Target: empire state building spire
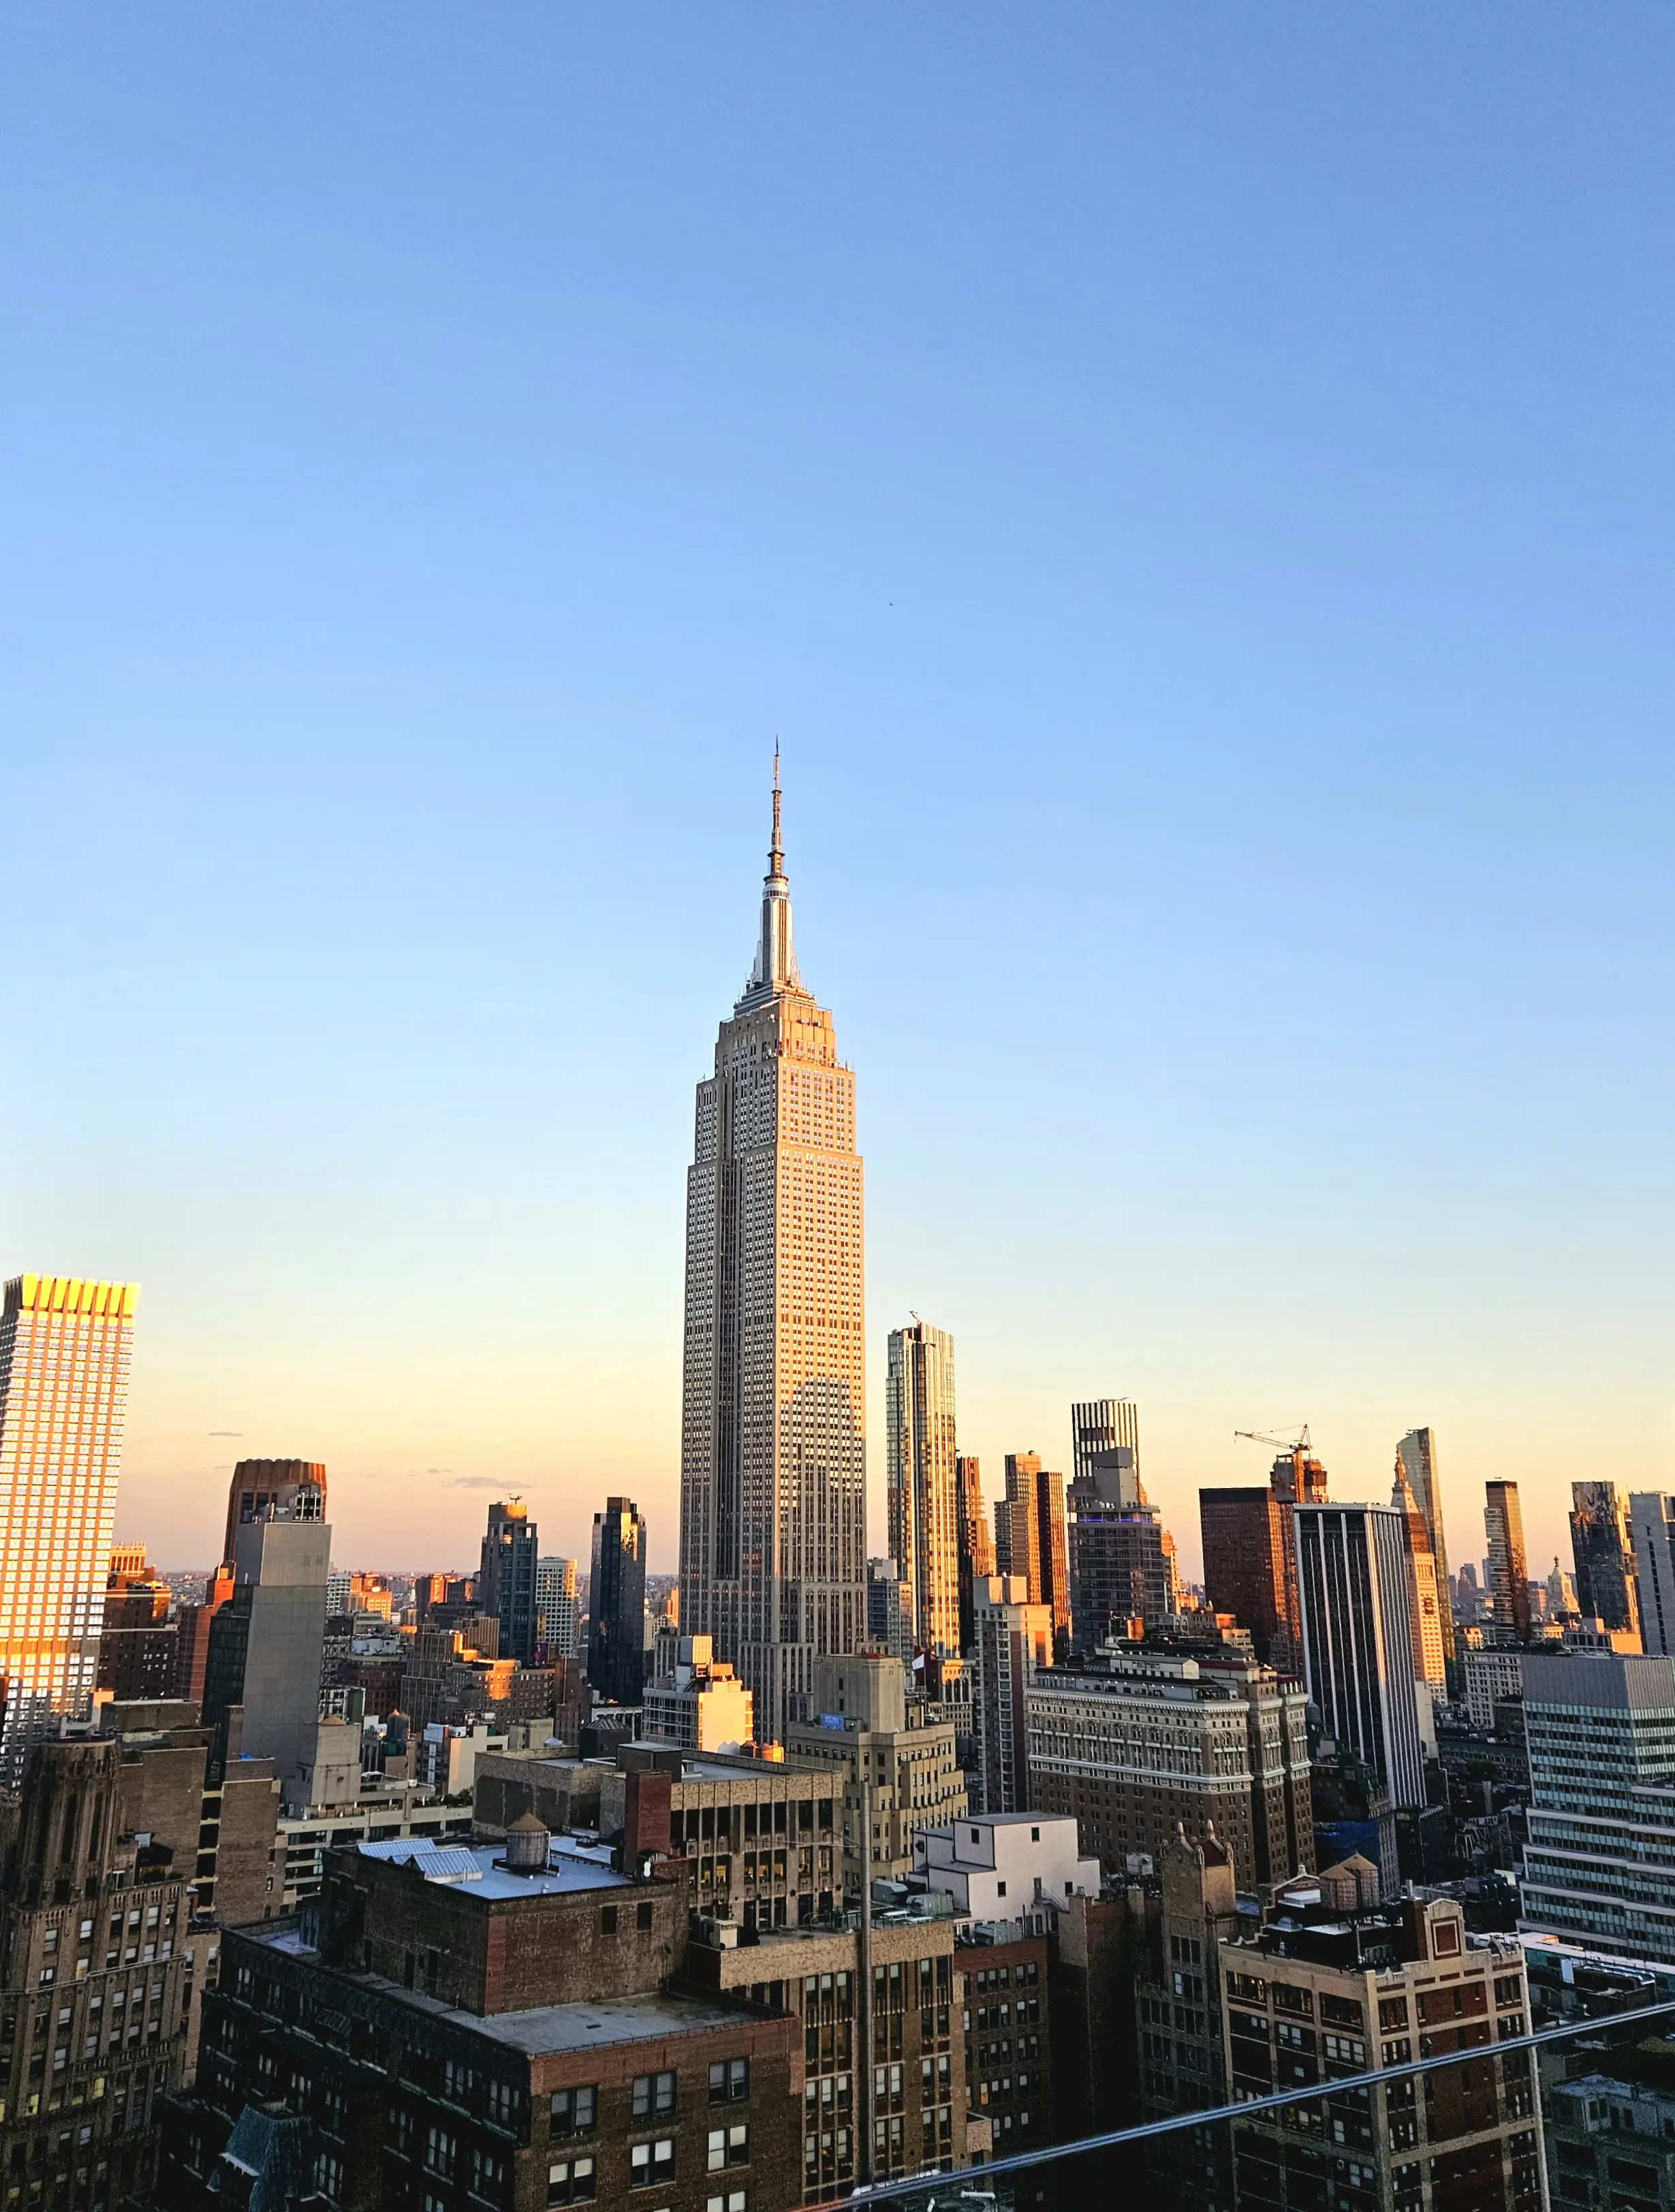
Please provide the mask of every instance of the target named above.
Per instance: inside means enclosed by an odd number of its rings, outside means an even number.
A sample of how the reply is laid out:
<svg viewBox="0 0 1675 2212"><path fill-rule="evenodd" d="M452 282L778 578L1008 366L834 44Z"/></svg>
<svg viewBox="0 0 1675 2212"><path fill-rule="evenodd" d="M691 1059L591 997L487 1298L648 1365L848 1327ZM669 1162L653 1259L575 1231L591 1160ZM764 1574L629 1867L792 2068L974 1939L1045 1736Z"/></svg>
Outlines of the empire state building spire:
<svg viewBox="0 0 1675 2212"><path fill-rule="evenodd" d="M772 832L756 962L744 992L719 1028L713 1075L697 1085L693 1161L687 1186L680 1572L683 1630L714 1638L716 1657L732 1662L752 1692L758 1739L781 1738L788 1719L805 1717L820 1657L856 1650L865 1643L865 1453L862 1165L856 1147L855 1076L838 1059L831 1017L802 986L795 963L776 754Z"/></svg>
<svg viewBox="0 0 1675 2212"><path fill-rule="evenodd" d="M796 967L793 945L792 908L782 844L780 762L777 743L775 749L772 794L772 830L768 872L764 883L759 937L756 961L736 1011L759 1002L763 997L802 988Z"/></svg>

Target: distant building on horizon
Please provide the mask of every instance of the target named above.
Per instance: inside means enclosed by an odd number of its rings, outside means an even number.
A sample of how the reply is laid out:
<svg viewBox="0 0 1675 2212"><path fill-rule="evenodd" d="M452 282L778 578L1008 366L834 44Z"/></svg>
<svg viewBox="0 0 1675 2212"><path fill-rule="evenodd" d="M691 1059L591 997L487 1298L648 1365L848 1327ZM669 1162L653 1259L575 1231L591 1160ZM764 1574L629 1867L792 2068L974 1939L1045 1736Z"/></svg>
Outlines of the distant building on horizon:
<svg viewBox="0 0 1675 2212"><path fill-rule="evenodd" d="M1295 1596L1294 1562L1289 1552L1290 1516L1270 1486L1250 1486L1203 1488L1198 1493L1205 1600L1211 1612L1232 1614L1250 1632L1256 1657L1283 1672L1294 1672L1300 1664L1292 1614Z"/></svg>
<svg viewBox="0 0 1675 2212"><path fill-rule="evenodd" d="M1130 1454L1135 1479L1139 1480L1140 1460L1137 1404L1130 1401L1109 1398L1100 1401L1074 1402L1071 1408L1072 1446L1071 1479L1091 1473L1099 1455L1124 1449Z"/></svg>
<svg viewBox="0 0 1675 2212"><path fill-rule="evenodd" d="M612 1496L594 1520L587 1680L600 1698L630 1707L640 1702L644 1683L644 1650L646 1530L635 1504L626 1497Z"/></svg>
<svg viewBox="0 0 1675 2212"><path fill-rule="evenodd" d="M1518 1484L1511 1480L1486 1481L1484 1522L1488 1547L1486 1591L1493 1608L1493 1625L1509 1632L1519 1645L1528 1643L1532 1629L1521 1509Z"/></svg>
<svg viewBox="0 0 1675 2212"><path fill-rule="evenodd" d="M577 1659L580 1616L576 1560L556 1556L538 1559L536 1571L536 1601L539 1644L549 1662L559 1658L571 1664Z"/></svg>
<svg viewBox="0 0 1675 2212"><path fill-rule="evenodd" d="M1452 1597L1453 1585L1445 1531L1435 1432L1428 1426L1410 1430L1397 1445L1398 1459L1427 1527L1440 1601L1439 1608L1445 1672L1457 1662Z"/></svg>
<svg viewBox="0 0 1675 2212"><path fill-rule="evenodd" d="M498 1656L526 1666L533 1664L539 1638L537 1600L538 1528L521 1498L515 1496L490 1504L481 1549L476 1600L478 1611L498 1622Z"/></svg>
<svg viewBox="0 0 1675 2212"><path fill-rule="evenodd" d="M217 1755L228 1766L241 1757L271 1759L289 1811L306 1807L307 1775L317 1747L332 1531L320 1516L320 1494L311 1485L301 1485L289 1507L270 1504L262 1516L244 1519L236 1528L233 1592L210 1621L204 1681L204 1722L219 1729Z"/></svg>
<svg viewBox="0 0 1675 2212"><path fill-rule="evenodd" d="M1122 1443L1089 1451L1069 1484L1068 1544L1072 1652L1085 1655L1097 1650L1109 1634L1127 1635L1134 1619L1155 1630L1177 1611L1178 1599L1172 1550L1158 1509L1148 1503L1139 1481L1134 1448Z"/></svg>
<svg viewBox="0 0 1675 2212"><path fill-rule="evenodd" d="M947 1333L917 1318L888 1335L886 1395L887 1524L891 1553L909 1589L911 1642L937 1659L959 1656L959 1515L955 1444L955 1377L953 1339Z"/></svg>
<svg viewBox="0 0 1675 2212"><path fill-rule="evenodd" d="M1426 1802L1417 1675L1410 1620L1408 1538L1403 1514L1388 1507L1356 1504L1298 1504L1293 1507L1306 1680L1326 1735L1374 1774L1397 1811L1421 1807Z"/></svg>
<svg viewBox="0 0 1675 2212"><path fill-rule="evenodd" d="M123 1438L137 1285L26 1273L7 1282L0 1310L0 1678L3 1678L4 1711L0 1724L0 1792L18 1790L29 1745L59 1717L87 1714L97 1678Z"/></svg>
<svg viewBox="0 0 1675 2212"><path fill-rule="evenodd" d="M244 1521L263 1517L272 1509L289 1516L303 1492L318 1492L316 1518L324 1518L327 1509L328 1486L326 1465L295 1458L240 1459L232 1471L222 1562L231 1563L235 1557L237 1528Z"/></svg>
<svg viewBox="0 0 1675 2212"><path fill-rule="evenodd" d="M1635 1557L1642 1649L1648 1654L1675 1656L1675 1498L1659 1492L1635 1492L1629 1499L1629 1533Z"/></svg>
<svg viewBox="0 0 1675 2212"><path fill-rule="evenodd" d="M1641 1624L1634 1552L1622 1499L1613 1481L1596 1480L1573 1481L1573 1509L1569 1516L1578 1601L1583 1618L1597 1617L1605 1631L1640 1635Z"/></svg>
<svg viewBox="0 0 1675 2212"><path fill-rule="evenodd" d="M969 1653L973 1633L973 1593L996 1571L993 1534L989 1508L983 1492L979 1459L974 1455L960 1455L956 1457L957 1526L960 1652Z"/></svg>
<svg viewBox="0 0 1675 2212"><path fill-rule="evenodd" d="M1052 1618L1056 1651L1068 1650L1070 1625L1068 1535L1064 1484L1062 1475L1044 1468L1038 1453L1008 1454L1005 1460L1006 1493L995 1505L996 1571L1001 1575L1024 1578L1031 1601L1047 1605Z"/></svg>
<svg viewBox="0 0 1675 2212"><path fill-rule="evenodd" d="M1398 1450L1396 1460L1391 1506L1403 1516L1407 1541L1409 1595L1412 1649L1416 1677L1440 1696L1447 1692L1447 1668L1441 1624L1450 1608L1439 1592L1437 1566L1431 1547L1429 1526L1410 1485L1404 1460Z"/></svg>
<svg viewBox="0 0 1675 2212"><path fill-rule="evenodd" d="M697 1085L693 1159L687 1182L679 1575L684 1630L711 1638L716 1657L733 1664L751 1692L758 1737L782 1740L788 1717L807 1711L819 1656L856 1651L865 1636L866 1481L862 1163L856 1147L855 1076L839 1060L831 1017L803 986L795 962L776 762L772 833L755 962L744 990L718 1031L712 1075Z"/></svg>

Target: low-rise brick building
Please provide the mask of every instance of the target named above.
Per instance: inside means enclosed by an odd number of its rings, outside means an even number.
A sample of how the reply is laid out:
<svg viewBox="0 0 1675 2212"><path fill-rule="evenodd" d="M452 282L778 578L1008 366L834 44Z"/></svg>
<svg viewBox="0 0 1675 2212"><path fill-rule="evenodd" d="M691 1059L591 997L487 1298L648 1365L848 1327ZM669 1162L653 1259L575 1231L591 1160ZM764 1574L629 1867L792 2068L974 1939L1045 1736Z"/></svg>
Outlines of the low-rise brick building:
<svg viewBox="0 0 1675 2212"><path fill-rule="evenodd" d="M157 2201L180 2212L210 2212L233 2172L224 2154L247 2112L303 2122L311 2186L332 2205L418 2212L533 2212L583 2203L671 2212L776 2212L798 2197L800 2060L787 2008L689 1992L676 1985L686 1948L687 1887L683 1868L660 1876L618 1873L604 1856L553 1844L533 1819L515 1826L504 1845L379 1844L331 1853L322 1896L308 1912L227 1936L221 1984L209 2002L197 2093L175 2103Z"/></svg>
<svg viewBox="0 0 1675 2212"><path fill-rule="evenodd" d="M963 1982L962 2020L967 2110L991 2124L994 2156L1002 2157L1049 2143L1055 2138L1048 1994L1050 1943L1045 1935L1026 1933L1019 1923L973 1924L954 1955Z"/></svg>

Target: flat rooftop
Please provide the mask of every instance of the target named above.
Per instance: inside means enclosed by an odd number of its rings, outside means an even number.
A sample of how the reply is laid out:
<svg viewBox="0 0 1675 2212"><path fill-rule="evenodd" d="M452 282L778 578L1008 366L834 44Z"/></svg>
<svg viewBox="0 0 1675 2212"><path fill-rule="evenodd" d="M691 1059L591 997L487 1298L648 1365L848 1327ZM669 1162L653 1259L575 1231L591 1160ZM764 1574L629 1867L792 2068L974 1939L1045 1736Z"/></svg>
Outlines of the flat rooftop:
<svg viewBox="0 0 1675 2212"><path fill-rule="evenodd" d="M532 2057L740 2027L759 2016L704 1998L669 1993L653 1993L483 2014L449 2005L375 1974L335 1968L345 1981L373 1989L433 2018L443 2020ZM241 1933L276 1951L306 1959L316 1956L295 1924L275 1927L259 1923Z"/></svg>
<svg viewBox="0 0 1675 2212"><path fill-rule="evenodd" d="M561 1838L551 1839L546 1870L527 1873L507 1869L503 1841L480 1843L411 1837L357 1844L358 1856L413 1868L428 1881L462 1889L477 1897L495 1900L578 1893L633 1886L630 1878L611 1868L601 1853L588 1850Z"/></svg>

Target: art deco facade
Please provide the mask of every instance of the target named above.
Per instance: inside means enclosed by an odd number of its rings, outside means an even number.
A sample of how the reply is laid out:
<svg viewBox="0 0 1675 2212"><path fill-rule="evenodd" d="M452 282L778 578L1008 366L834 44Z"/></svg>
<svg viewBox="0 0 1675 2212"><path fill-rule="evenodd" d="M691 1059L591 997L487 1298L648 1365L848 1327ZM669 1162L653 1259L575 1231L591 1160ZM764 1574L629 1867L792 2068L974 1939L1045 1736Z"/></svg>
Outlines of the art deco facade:
<svg viewBox="0 0 1675 2212"><path fill-rule="evenodd" d="M115 1509L137 1285L25 1274L7 1283L0 1320L0 1672L6 1682L5 1718L0 1731L0 1790L17 1790L28 1742L54 1715L84 1711L94 1689Z"/></svg>
<svg viewBox="0 0 1675 2212"><path fill-rule="evenodd" d="M865 1637L865 1450L862 1165L856 1147L854 1075L838 1061L832 1018L803 987L795 966L777 793L756 966L716 1043L714 1075L697 1086L694 1163L688 1175L682 1462L681 1583L684 1626L710 1638L752 1691L758 1731L765 1739L805 1710L817 1656L856 1650Z"/></svg>
<svg viewBox="0 0 1675 2212"><path fill-rule="evenodd" d="M912 1637L917 1648L938 1658L959 1656L959 1510L955 1448L954 1346L951 1335L917 1319L911 1326L889 1334L886 1379L886 1462L890 1547L911 1593Z"/></svg>

